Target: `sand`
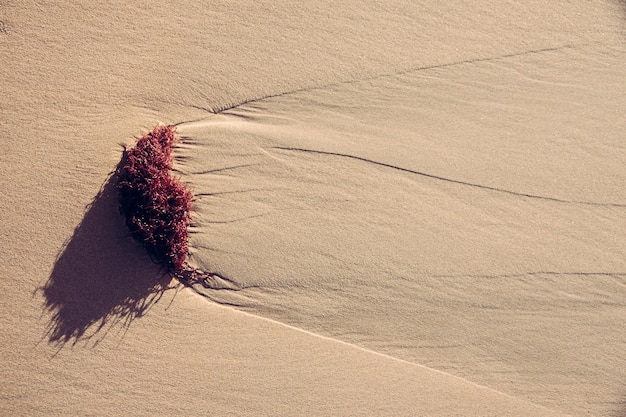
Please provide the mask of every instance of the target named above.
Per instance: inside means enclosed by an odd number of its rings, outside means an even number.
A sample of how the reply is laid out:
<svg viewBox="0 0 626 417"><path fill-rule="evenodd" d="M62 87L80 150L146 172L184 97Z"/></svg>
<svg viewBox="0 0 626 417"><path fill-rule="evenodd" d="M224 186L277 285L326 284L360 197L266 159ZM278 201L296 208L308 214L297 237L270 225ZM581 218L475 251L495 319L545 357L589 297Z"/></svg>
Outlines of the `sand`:
<svg viewBox="0 0 626 417"><path fill-rule="evenodd" d="M0 223L3 298L0 304L2 415L251 415L623 416L626 393L626 146L623 138L626 125L626 6L610 1L473 2L465 6L451 2L313 2L288 5L274 2L109 2L105 5L7 1L0 3L0 129L5 146L0 156ZM117 210L114 174L124 146L159 122L175 124L184 142L176 150L176 174L196 192L190 263L224 277L209 288L183 288L163 272L130 237Z"/></svg>

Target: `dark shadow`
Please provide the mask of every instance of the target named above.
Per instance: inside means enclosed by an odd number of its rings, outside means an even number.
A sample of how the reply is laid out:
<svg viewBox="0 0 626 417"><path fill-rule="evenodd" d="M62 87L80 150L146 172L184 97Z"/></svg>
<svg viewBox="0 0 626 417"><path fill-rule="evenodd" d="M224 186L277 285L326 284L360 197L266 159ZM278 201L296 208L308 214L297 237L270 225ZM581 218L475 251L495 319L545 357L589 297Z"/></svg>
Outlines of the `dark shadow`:
<svg viewBox="0 0 626 417"><path fill-rule="evenodd" d="M52 272L46 284L39 289L43 294L45 308L50 315L46 336L52 344L62 347L69 343L73 345L82 340L92 341L95 345L104 338L111 329L118 326L124 332L134 319L141 317L152 305L160 300L171 281L171 277L159 266L152 262L143 248L131 238L123 218L118 209L117 180L117 169L109 178L87 209L83 219L58 256Z"/></svg>

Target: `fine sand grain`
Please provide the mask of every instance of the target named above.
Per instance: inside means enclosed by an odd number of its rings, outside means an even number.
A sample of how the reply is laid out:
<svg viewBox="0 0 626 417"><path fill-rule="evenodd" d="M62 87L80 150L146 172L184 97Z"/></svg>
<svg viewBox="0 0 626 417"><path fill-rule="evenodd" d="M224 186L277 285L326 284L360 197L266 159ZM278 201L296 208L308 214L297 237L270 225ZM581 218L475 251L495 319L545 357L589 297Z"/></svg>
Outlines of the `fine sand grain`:
<svg viewBox="0 0 626 417"><path fill-rule="evenodd" d="M626 6L620 1L431 2L423 1L349 2L180 1L176 2L43 2L7 0L0 3L0 133L4 142L0 158L0 226L3 297L0 303L1 415L139 415L624 416L626 412L626 117ZM192 265L218 274L208 287L184 288L168 277L130 237L118 208L115 171L124 147L160 122L175 124L183 141L175 151L175 173L197 193L190 243Z"/></svg>

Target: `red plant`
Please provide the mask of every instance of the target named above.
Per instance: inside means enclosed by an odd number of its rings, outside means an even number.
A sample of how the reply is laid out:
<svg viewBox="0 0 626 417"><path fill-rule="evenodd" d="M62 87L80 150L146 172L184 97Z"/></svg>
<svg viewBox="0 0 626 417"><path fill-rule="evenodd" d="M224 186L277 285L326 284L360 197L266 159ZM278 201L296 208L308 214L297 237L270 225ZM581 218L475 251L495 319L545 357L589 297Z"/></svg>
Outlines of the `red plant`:
<svg viewBox="0 0 626 417"><path fill-rule="evenodd" d="M193 195L186 185L170 175L173 165L172 146L179 141L173 126L158 126L138 140L134 148L125 150L118 186L121 213L125 215L127 225L133 237L143 244L153 259L166 265L171 271L178 272L188 268L186 260L188 253L188 229Z"/></svg>

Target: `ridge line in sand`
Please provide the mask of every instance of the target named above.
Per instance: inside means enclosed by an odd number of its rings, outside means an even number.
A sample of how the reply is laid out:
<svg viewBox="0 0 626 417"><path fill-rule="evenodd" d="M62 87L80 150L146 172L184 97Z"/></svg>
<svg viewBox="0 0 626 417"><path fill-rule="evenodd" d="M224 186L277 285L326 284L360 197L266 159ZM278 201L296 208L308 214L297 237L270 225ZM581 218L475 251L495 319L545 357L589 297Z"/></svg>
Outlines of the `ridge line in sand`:
<svg viewBox="0 0 626 417"><path fill-rule="evenodd" d="M561 412L529 401L523 398L517 397L490 387L482 385L472 381L456 375L420 364L369 349L349 342L316 333L266 317L261 316L238 309L236 306L229 303L219 303L211 301L202 293L197 291L192 287L187 287L192 293L204 300L218 307L231 310L238 314L241 314L268 322L277 325L317 338L325 340L352 348L364 352L390 360L406 364L410 366L450 377L479 388L484 389L489 391L517 401L523 402L548 411L562 414L564 416L569 416L569 414L564 414Z"/></svg>
<svg viewBox="0 0 626 417"><path fill-rule="evenodd" d="M625 208L626 204L614 203L603 203L586 201L568 200L553 197L537 195L509 190L491 186L473 183L440 176L410 169L353 155L334 152L316 150L303 148L291 147L282 147L278 146L271 149L277 149L296 152L303 152L335 156L353 159L401 171L406 172L436 180L478 188L527 198L545 200L559 203L587 205L592 206Z"/></svg>
<svg viewBox="0 0 626 417"><path fill-rule="evenodd" d="M374 75L362 78L340 81L317 86L305 87L258 97L235 103L219 106L215 108L196 105L190 105L190 107L205 111L214 114L219 114L239 107L248 104L262 101L267 99L285 96L301 92L320 90L341 85L380 79L413 73L426 70L450 67L460 65L492 61L515 57L555 51L572 48L581 44L566 44L560 46L535 49L481 58L473 58L452 62L414 67L390 73L386 73ZM181 122L174 125L178 125L187 122Z"/></svg>
<svg viewBox="0 0 626 417"><path fill-rule="evenodd" d="M528 276L550 275L559 276L569 275L578 276L604 276L606 277L617 276L621 277L626 276L626 272L573 272L564 271L560 272L554 271L530 271L530 272L507 274L495 274L491 275L485 274L443 274L431 275L435 278L485 278L489 279L508 278L516 278Z"/></svg>

